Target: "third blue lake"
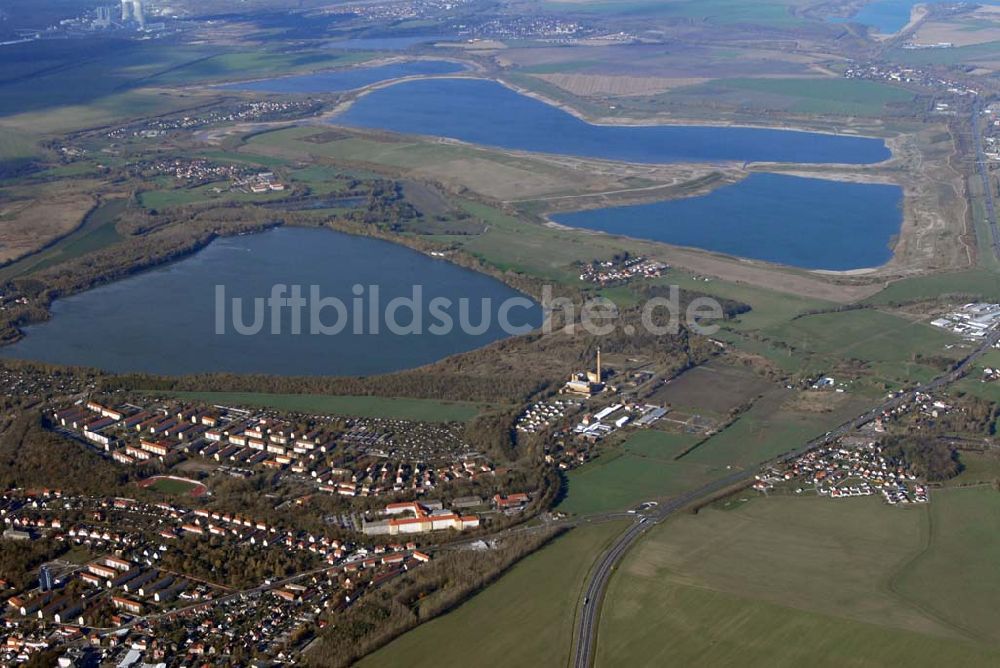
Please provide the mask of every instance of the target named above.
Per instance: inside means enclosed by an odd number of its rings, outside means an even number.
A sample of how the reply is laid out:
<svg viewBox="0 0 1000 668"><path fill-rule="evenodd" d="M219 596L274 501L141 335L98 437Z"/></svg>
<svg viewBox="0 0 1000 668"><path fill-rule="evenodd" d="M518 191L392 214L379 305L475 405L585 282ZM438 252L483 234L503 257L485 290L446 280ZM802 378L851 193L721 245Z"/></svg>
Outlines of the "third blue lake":
<svg viewBox="0 0 1000 668"><path fill-rule="evenodd" d="M851 22L858 23L872 27L880 34L889 35L896 33L908 24L911 16L911 11L914 6L927 2L927 0L877 0L866 4L856 13L848 18L836 17L831 20L838 23Z"/></svg>
<svg viewBox="0 0 1000 668"><path fill-rule="evenodd" d="M891 258L890 244L900 228L902 220L902 191L898 186L850 183L761 173L752 175L737 184L720 188L704 196L648 204L598 209L551 216L553 220L564 225L685 246L810 269L847 270L880 266Z"/></svg>
<svg viewBox="0 0 1000 668"><path fill-rule="evenodd" d="M906 26L910 22L912 8L920 4L929 4L927 0L875 0L866 4L855 14L848 18L838 17L832 20L839 23L846 22L854 22L872 27L879 33L883 35L895 34ZM997 0L980 0L979 4L997 4Z"/></svg>
<svg viewBox="0 0 1000 668"><path fill-rule="evenodd" d="M348 69L326 71L309 74L227 84L217 87L222 89L276 93L326 93L352 90L383 81L410 76L451 74L463 71L465 67L460 64L448 61L430 60L416 60L371 67L356 67Z"/></svg>
<svg viewBox="0 0 1000 668"><path fill-rule="evenodd" d="M544 102L522 95L490 80L453 78L404 82L374 91L358 100L334 121L339 124L380 129L402 133L440 136L501 148L646 163L733 161L868 164L888 159L891 154L881 139L758 128L686 125L666 126L615 126L591 124Z"/></svg>

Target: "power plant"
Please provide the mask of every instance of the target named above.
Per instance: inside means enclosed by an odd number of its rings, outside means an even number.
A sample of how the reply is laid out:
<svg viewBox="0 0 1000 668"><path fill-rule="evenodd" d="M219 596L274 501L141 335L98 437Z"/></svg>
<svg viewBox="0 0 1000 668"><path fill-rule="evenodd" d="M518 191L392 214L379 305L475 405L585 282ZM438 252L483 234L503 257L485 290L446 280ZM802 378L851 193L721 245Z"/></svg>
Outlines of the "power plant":
<svg viewBox="0 0 1000 668"><path fill-rule="evenodd" d="M94 22L95 27L102 28L107 28L111 27L113 22L112 17L112 13L113 7L105 6L100 6L96 8L96 18Z"/></svg>
<svg viewBox="0 0 1000 668"><path fill-rule="evenodd" d="M596 353L596 367L594 371L577 372L571 375L569 380L564 386L563 391L586 396L591 396L599 393L605 389L604 380L604 371L602 367L600 347Z"/></svg>
<svg viewBox="0 0 1000 668"><path fill-rule="evenodd" d="M121 0L121 19L123 24L127 24L131 22L137 23L139 28L145 29L145 20L142 3L142 0Z"/></svg>

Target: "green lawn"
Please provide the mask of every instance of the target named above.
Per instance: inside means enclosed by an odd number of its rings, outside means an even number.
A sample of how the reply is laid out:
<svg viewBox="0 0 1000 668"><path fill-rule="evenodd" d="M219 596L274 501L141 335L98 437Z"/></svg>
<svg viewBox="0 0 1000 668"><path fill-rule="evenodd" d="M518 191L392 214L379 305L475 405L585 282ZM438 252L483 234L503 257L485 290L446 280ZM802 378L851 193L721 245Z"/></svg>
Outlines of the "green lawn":
<svg viewBox="0 0 1000 668"><path fill-rule="evenodd" d="M240 405L270 407L277 410L365 417L379 417L425 421L468 421L479 413L484 405L468 402L453 402L428 399L394 398L363 396L342 396L299 394L279 394L232 392L173 392L172 395L182 399L198 401L219 405Z"/></svg>
<svg viewBox="0 0 1000 668"><path fill-rule="evenodd" d="M578 527L518 563L495 583L453 611L416 628L358 663L363 668L401 666L437 668L443 666L563 666L569 662L576 607L584 580L594 561L611 539L625 528L623 521Z"/></svg>
<svg viewBox="0 0 1000 668"><path fill-rule="evenodd" d="M1000 646L975 643L921 601L912 600L894 584L898 573L912 571L911 560L923 551L928 516L936 503L949 513L944 493L936 494L930 507L892 508L873 498L838 501L814 497L756 498L731 510L705 509L697 515L680 515L658 528L628 554L609 585L597 649L597 666L635 665L758 666L886 666L995 665L1000 659ZM998 559L993 546L973 560L977 580L965 577L962 566L974 551L971 536L951 543L963 548L947 555L951 561L934 565L934 574L924 573L920 588L943 596L948 610L965 609L963 581L987 583L982 594L968 607L970 614L980 614L980 624L996 625L997 617L987 608L996 598L997 569L979 568ZM983 520L997 520L974 510L968 518L951 517L956 528L979 526L980 537L990 530Z"/></svg>

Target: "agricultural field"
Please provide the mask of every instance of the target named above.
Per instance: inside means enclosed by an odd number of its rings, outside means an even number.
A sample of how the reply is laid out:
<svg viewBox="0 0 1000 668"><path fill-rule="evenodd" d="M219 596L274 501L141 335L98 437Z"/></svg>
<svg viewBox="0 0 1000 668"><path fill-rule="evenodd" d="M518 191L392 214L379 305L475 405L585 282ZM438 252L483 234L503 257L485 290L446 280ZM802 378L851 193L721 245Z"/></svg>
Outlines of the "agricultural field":
<svg viewBox="0 0 1000 668"><path fill-rule="evenodd" d="M892 587L900 596L913 602L961 635L973 640L1000 645L1000 618L995 614L996 602L1000 597L1000 575L996 566L1000 561L1000 534L996 531L1000 523L1000 493L989 484L970 488L952 489L935 493L931 504L925 547L913 559L905 564L892 582Z"/></svg>
<svg viewBox="0 0 1000 668"><path fill-rule="evenodd" d="M378 417L411 420L443 422L454 421L469 421L484 408L481 404L420 399L355 396L346 396L225 392L175 392L171 394L181 399L199 401L219 405L264 407L284 411L364 417Z"/></svg>
<svg viewBox="0 0 1000 668"><path fill-rule="evenodd" d="M661 387L649 400L653 403L664 403L673 407L701 412L714 417L725 417L726 414L763 393L778 389L775 385L746 369L720 363L711 362L691 369Z"/></svg>
<svg viewBox="0 0 1000 668"><path fill-rule="evenodd" d="M963 272L936 274L911 278L894 282L878 293L863 301L877 305L936 299L943 296L954 295L971 299L1000 300L1000 278L994 273L981 270L971 270Z"/></svg>
<svg viewBox="0 0 1000 668"><path fill-rule="evenodd" d="M547 74L544 67L529 69L536 77L578 96L585 97L597 95L615 97L624 97L642 95L655 95L664 93L675 88L703 83L706 79L694 77L651 77L620 76L608 74L590 74L567 71L571 66ZM539 68L544 71L536 73Z"/></svg>
<svg viewBox="0 0 1000 668"><path fill-rule="evenodd" d="M71 232L80 225L88 211L95 205L95 199L83 192L59 192L54 187L47 192L21 199L6 200L0 203L0 264L6 264L39 250Z"/></svg>
<svg viewBox="0 0 1000 668"><path fill-rule="evenodd" d="M1000 508L1000 493L974 490L937 492L929 507L892 508L871 497L841 502L814 497L757 498L726 510L710 508L693 515L680 515L657 528L627 556L609 585L598 643L597 665L661 665L666 659L692 665L797 665L804 662L820 665L991 665L1000 660L996 639L970 638L950 616L966 608L963 599L973 582L982 583L982 593L974 598L970 613L979 615L979 627L995 626L996 619L983 606L997 597L997 570L981 571L995 556L996 541L989 537L983 556L973 556L975 542L986 530L983 521ZM939 610L929 609L907 583L935 581ZM932 514L947 514L952 531L927 539ZM955 566L971 557L978 581ZM961 495L976 494L975 502Z"/></svg>
<svg viewBox="0 0 1000 668"><path fill-rule="evenodd" d="M630 455L660 460L672 460L679 454L699 440L698 435L667 432L656 429L644 429L633 432L623 444L622 449Z"/></svg>
<svg viewBox="0 0 1000 668"><path fill-rule="evenodd" d="M782 109L790 113L878 116L891 112L892 105L907 105L913 101L914 94L902 88L871 81L831 78L722 78L691 86L673 89L667 96L700 97L718 102L770 109Z"/></svg>
<svg viewBox="0 0 1000 668"><path fill-rule="evenodd" d="M0 126L0 179L15 175L19 170L28 165L35 159L42 156L43 152L36 142L29 136Z"/></svg>
<svg viewBox="0 0 1000 668"><path fill-rule="evenodd" d="M670 272L668 276L654 282L665 285L676 285L682 288L744 303L751 306L751 311L737 315L734 322L726 324L740 330L759 330L768 326L786 322L804 312L832 308L836 306L834 302L822 299L810 298L753 286L740 282L726 281L696 276L679 269Z"/></svg>
<svg viewBox="0 0 1000 668"><path fill-rule="evenodd" d="M955 336L926 324L873 309L856 309L847 311L803 316L785 324L766 328L765 333L803 351L836 358L853 358L872 362L907 363L914 354L955 356L946 347L961 342Z"/></svg>
<svg viewBox="0 0 1000 668"><path fill-rule="evenodd" d="M911 38L915 44L931 44L950 43L957 47L962 47L992 42L1000 41L1000 10L994 5L980 5L970 12L966 12L956 16L946 17L941 20L928 20L923 22Z"/></svg>
<svg viewBox="0 0 1000 668"><path fill-rule="evenodd" d="M792 7L808 4L800 0L765 0L749 3L738 0L669 0L661 2L656 0L547 0L542 6L563 12L570 11L575 13L620 16L640 15L645 17L687 19L721 25L744 23L779 26L793 26L801 21L790 12Z"/></svg>
<svg viewBox="0 0 1000 668"><path fill-rule="evenodd" d="M648 454L649 443L642 447L641 440L639 446L609 449L596 459L566 474L566 495L556 508L559 512L586 514L624 510L643 502L675 495L699 486L718 476L710 467L685 461L675 461L669 456L656 456ZM647 452L639 455L636 447L640 447Z"/></svg>
<svg viewBox="0 0 1000 668"><path fill-rule="evenodd" d="M991 69L995 69L1000 61L1000 41L991 41L982 43L951 48L929 49L909 49L895 48L890 50L886 56L895 61L909 65L954 65L960 63L967 66L977 66Z"/></svg>
<svg viewBox="0 0 1000 668"><path fill-rule="evenodd" d="M403 665L434 668L444 665L478 665L561 666L569 661L576 607L584 581L594 558L626 524L619 521L584 526L574 529L516 564L495 583L449 613L425 623L357 663L362 668Z"/></svg>
<svg viewBox="0 0 1000 668"><path fill-rule="evenodd" d="M786 390L768 394L757 400L752 407L719 433L713 435L683 457L680 462L711 467L716 470L751 467L780 454L793 450L863 411L867 404L866 400L846 394L824 393L814 402L803 401L803 392Z"/></svg>
<svg viewBox="0 0 1000 668"><path fill-rule="evenodd" d="M202 82L315 70L350 65L368 59L364 52L345 54L332 51L245 51L193 44L166 44L158 42L97 39L91 40L67 40L57 45L49 41L28 43L15 50L4 51L0 59L0 73L14 73L27 61L46 65L45 69L28 78L12 76L0 78L0 116L62 106L87 104L129 90L171 85L188 85Z"/></svg>
<svg viewBox="0 0 1000 668"><path fill-rule="evenodd" d="M114 244L121 239L115 226L118 217L128 205L127 199L112 199L93 209L72 232L63 236L45 249L0 268L0 280L7 280L14 277L24 275Z"/></svg>
<svg viewBox="0 0 1000 668"><path fill-rule="evenodd" d="M168 88L254 77L302 72L353 65L368 59L369 54L362 52L339 53L330 50L268 49L242 50L238 47L107 39L75 39L61 41L49 40L25 44L0 54L0 125L6 130L27 130L34 133L58 133L81 128L100 127L119 120L152 116L201 105L224 94L210 89L177 91ZM37 69L35 76L23 76L27 62Z"/></svg>

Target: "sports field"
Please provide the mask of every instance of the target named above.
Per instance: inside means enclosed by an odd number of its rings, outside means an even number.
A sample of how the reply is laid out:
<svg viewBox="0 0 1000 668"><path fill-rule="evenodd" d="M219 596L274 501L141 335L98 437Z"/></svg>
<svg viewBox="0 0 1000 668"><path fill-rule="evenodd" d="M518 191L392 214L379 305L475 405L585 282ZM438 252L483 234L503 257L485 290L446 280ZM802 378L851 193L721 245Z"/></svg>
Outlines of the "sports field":
<svg viewBox="0 0 1000 668"><path fill-rule="evenodd" d="M143 487L162 493L177 496L185 495L196 496L201 496L207 493L207 487L203 484L196 481L187 479L170 476L154 476L138 483Z"/></svg>
<svg viewBox="0 0 1000 668"><path fill-rule="evenodd" d="M173 392L178 398L204 402L216 405L247 406L265 407L285 411L343 415L363 417L379 417L436 422L467 421L479 414L484 405L468 402L455 402L425 399L397 398L366 396L347 396L229 392Z"/></svg>
<svg viewBox="0 0 1000 668"><path fill-rule="evenodd" d="M495 583L453 611L416 628L358 663L365 668L400 666L437 668L441 666L564 666L569 660L576 608L584 581L596 555L625 527L623 521L578 527L518 563Z"/></svg>
<svg viewBox="0 0 1000 668"><path fill-rule="evenodd" d="M758 665L888 666L995 665L1000 659L1000 647L996 643L996 617L987 607L996 600L1000 572L984 566L997 563L997 539L985 535L1000 509L1000 493L984 490L936 492L929 507L892 508L873 497L840 502L814 497L756 498L731 510L705 509L697 515L680 515L655 530L628 555L609 585L598 642L597 665ZM978 641L959 625L963 622L977 627L982 636ZM938 520L951 523L948 531L927 531Z"/></svg>

